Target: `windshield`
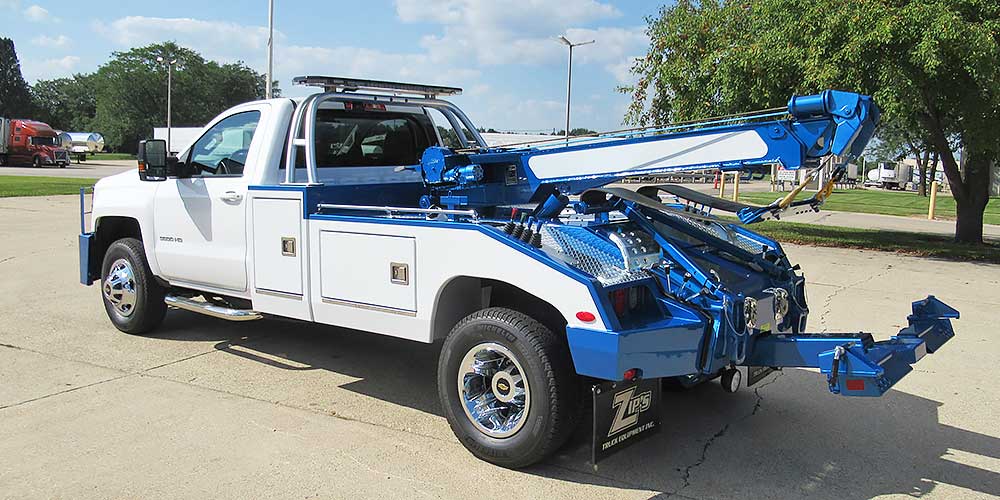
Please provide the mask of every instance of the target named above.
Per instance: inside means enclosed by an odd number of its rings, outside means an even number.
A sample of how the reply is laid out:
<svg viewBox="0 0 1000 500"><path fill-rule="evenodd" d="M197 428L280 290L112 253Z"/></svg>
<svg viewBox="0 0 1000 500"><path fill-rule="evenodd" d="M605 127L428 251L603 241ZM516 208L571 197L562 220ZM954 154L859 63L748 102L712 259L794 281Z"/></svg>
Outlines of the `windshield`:
<svg viewBox="0 0 1000 500"><path fill-rule="evenodd" d="M44 146L56 146L56 137L42 137L36 136L30 138L31 144L35 145Z"/></svg>

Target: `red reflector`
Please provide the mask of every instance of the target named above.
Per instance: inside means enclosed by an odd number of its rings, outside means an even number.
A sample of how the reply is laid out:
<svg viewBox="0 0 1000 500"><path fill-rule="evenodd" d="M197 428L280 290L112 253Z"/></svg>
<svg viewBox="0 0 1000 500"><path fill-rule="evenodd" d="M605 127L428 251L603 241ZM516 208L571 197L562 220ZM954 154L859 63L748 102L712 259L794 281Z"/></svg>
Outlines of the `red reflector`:
<svg viewBox="0 0 1000 500"><path fill-rule="evenodd" d="M638 373L638 370L634 368L626 370L623 374L623 379L626 380L633 380L637 377Z"/></svg>
<svg viewBox="0 0 1000 500"><path fill-rule="evenodd" d="M846 382L846 386L847 390L854 391L861 391L865 390L865 381L862 379L848 379Z"/></svg>
<svg viewBox="0 0 1000 500"><path fill-rule="evenodd" d="M576 313L576 317L581 321L586 322L592 322L596 320L596 316L593 313L585 311L581 311Z"/></svg>

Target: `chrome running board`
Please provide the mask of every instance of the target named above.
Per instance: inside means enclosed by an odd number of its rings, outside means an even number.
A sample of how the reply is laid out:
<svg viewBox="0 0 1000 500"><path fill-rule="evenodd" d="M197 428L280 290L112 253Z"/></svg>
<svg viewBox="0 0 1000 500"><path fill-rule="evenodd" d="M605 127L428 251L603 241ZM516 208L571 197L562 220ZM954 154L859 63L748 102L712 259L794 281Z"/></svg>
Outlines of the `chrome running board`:
<svg viewBox="0 0 1000 500"><path fill-rule="evenodd" d="M167 305L176 308L198 313L217 318L232 321L248 321L262 319L263 315L256 311L244 309L237 309L229 308L173 295L167 295L164 300Z"/></svg>

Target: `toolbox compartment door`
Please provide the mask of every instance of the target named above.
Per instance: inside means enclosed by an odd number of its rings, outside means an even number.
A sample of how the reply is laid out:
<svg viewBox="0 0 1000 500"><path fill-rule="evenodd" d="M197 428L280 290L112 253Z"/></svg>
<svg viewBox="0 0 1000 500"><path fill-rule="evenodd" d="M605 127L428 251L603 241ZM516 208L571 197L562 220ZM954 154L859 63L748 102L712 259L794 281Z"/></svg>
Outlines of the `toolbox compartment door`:
<svg viewBox="0 0 1000 500"><path fill-rule="evenodd" d="M324 302L373 309L386 309L411 312L416 312L416 245L414 237L334 231L320 231L320 254L321 296Z"/></svg>

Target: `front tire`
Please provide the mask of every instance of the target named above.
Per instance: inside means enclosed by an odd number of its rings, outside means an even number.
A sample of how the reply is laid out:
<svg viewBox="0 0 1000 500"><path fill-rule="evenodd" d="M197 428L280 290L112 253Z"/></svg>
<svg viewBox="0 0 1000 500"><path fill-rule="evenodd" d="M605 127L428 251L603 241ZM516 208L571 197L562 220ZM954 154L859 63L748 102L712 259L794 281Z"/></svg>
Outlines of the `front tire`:
<svg viewBox="0 0 1000 500"><path fill-rule="evenodd" d="M102 277L101 286L103 302L109 318L116 328L123 332L131 334L143 334L149 332L161 323L165 315L167 307L164 301L165 290L155 280L146 260L142 242L133 238L123 238L112 243L105 254L102 266Z"/></svg>
<svg viewBox="0 0 1000 500"><path fill-rule="evenodd" d="M438 389L445 415L453 431L465 447L480 459L505 467L518 468L538 462L559 448L570 436L576 423L579 404L578 382L566 343L539 322L519 312L503 308L489 308L469 315L457 324L444 342L438 365Z"/></svg>

